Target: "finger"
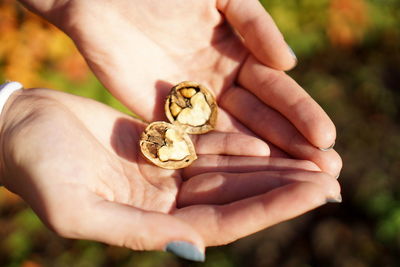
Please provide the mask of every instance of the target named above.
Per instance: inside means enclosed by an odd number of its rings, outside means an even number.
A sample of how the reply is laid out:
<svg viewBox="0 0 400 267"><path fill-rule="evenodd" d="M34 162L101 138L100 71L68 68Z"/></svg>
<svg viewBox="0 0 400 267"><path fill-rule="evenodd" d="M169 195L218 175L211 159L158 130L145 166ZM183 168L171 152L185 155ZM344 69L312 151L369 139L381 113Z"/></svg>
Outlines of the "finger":
<svg viewBox="0 0 400 267"><path fill-rule="evenodd" d="M196 148L196 154L220 154L231 155L254 156L270 156L270 151L269 146L263 141L255 137L239 133L211 132L205 135L193 135L191 136Z"/></svg>
<svg viewBox="0 0 400 267"><path fill-rule="evenodd" d="M214 155L201 155L192 165L184 169L183 170L183 177L187 179L206 172L228 172L239 173L265 171L292 171L296 170L311 171L320 171L320 169L317 165L310 161L285 158L263 157L249 157Z"/></svg>
<svg viewBox="0 0 400 267"><path fill-rule="evenodd" d="M231 89L226 93L226 97L221 101L221 105L226 109L240 121L248 127L255 133L262 138L271 142L289 154L296 158L313 161L321 168L321 170L335 176L339 173L342 166L342 162L340 157L333 149L325 152L311 145L297 129L284 117L280 113L261 102L258 98L247 91L237 87Z"/></svg>
<svg viewBox="0 0 400 267"><path fill-rule="evenodd" d="M323 110L294 80L284 73L269 68L260 63L251 56L245 63L239 76L239 81L242 86L250 91L260 99L264 103L281 113L285 117L303 134L310 143L317 147L324 148L330 147L334 143L336 136L336 132L334 124Z"/></svg>
<svg viewBox="0 0 400 267"><path fill-rule="evenodd" d="M256 137L256 135L241 123L235 118L224 110L223 109L219 109L216 130L221 132L242 133L247 135ZM288 155L283 151L266 140L264 142L268 145L270 152L270 156L273 157L288 157Z"/></svg>
<svg viewBox="0 0 400 267"><path fill-rule="evenodd" d="M290 158L290 156L282 150L280 149L276 146L270 142L269 141L265 141L269 147L270 151L270 157L286 158Z"/></svg>
<svg viewBox="0 0 400 267"><path fill-rule="evenodd" d="M105 200L91 192L84 190L76 189L67 196L69 200L69 204L59 205L58 213L54 215L52 224L57 232L65 237L94 240L117 246L126 247L135 250L159 250L168 249L168 245L172 242L184 242L191 245L198 253L192 256L191 260L204 260L204 244L202 239L195 229L185 222L170 215L161 213L141 210L134 207ZM78 203L73 200L86 200Z"/></svg>
<svg viewBox="0 0 400 267"><path fill-rule="evenodd" d="M255 136L254 135L250 130L237 120L236 118L229 114L224 110L220 108L218 110L218 119L216 124L215 129L216 130L223 132L233 132L242 133Z"/></svg>
<svg viewBox="0 0 400 267"><path fill-rule="evenodd" d="M242 37L247 48L262 62L267 65L280 70L287 70L292 68L296 65L297 60L293 52L286 43L282 35L270 15L265 10L258 0L221 0L217 2L218 8L226 17L229 22L239 33Z"/></svg>
<svg viewBox="0 0 400 267"><path fill-rule="evenodd" d="M326 203L329 198L336 198L340 193L340 189L338 183L334 191L326 192L323 187L315 183L303 182L299 182L280 187L265 194L249 198L228 204L222 205L200 205L185 207L176 211L175 214L193 226L203 237L207 245L219 245L228 243L261 230L275 224L295 217Z"/></svg>
<svg viewBox="0 0 400 267"><path fill-rule="evenodd" d="M204 173L191 178L182 184L180 193L177 202L178 207L182 207L199 204L213 204L218 205L225 204L265 193L274 189L296 182L307 182L319 184L327 192L334 190L337 185L336 179L328 175L324 175L319 172L301 171L261 171L257 172L235 173L218 172L212 173Z"/></svg>

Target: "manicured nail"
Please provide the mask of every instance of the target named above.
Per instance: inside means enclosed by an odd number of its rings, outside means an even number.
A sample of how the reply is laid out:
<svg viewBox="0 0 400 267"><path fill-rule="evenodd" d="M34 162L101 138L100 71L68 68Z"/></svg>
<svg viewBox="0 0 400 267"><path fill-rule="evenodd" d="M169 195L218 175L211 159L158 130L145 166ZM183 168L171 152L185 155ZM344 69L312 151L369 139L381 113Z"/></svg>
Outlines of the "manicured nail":
<svg viewBox="0 0 400 267"><path fill-rule="evenodd" d="M294 59L297 65L298 60L296 55L291 47L288 45L288 49L290 53Z"/></svg>
<svg viewBox="0 0 400 267"><path fill-rule="evenodd" d="M322 151L328 151L332 149L333 149L334 145L335 147L335 142L333 142L333 144L327 148L318 148Z"/></svg>
<svg viewBox="0 0 400 267"><path fill-rule="evenodd" d="M205 257L204 253L200 252L198 248L192 244L184 241L175 241L168 243L165 249L165 251L172 252L170 253L176 254L175 255L185 259L199 262L203 262L205 261Z"/></svg>
<svg viewBox="0 0 400 267"><path fill-rule="evenodd" d="M327 198L326 201L328 203L341 203L342 201L342 197L340 194L338 197L334 198Z"/></svg>

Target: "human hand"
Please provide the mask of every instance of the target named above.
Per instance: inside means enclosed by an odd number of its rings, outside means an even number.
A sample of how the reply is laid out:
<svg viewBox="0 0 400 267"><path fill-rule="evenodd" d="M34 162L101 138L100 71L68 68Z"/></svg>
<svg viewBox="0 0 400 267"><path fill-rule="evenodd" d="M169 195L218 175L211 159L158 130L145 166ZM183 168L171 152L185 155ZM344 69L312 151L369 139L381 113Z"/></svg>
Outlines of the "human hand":
<svg viewBox="0 0 400 267"><path fill-rule="evenodd" d="M308 161L264 157L268 154L268 146L256 138L236 133L224 133L212 132L193 139L200 158L191 166L183 170L164 170L149 163L139 154L138 139L145 124L95 101L54 91L42 89L32 89L14 93L7 103L0 117L0 177L5 186L25 199L46 225L64 237L95 240L136 250L167 249L183 257L194 260L204 260L204 247L225 244L279 222L294 217L329 201L339 201L340 189L336 179L320 171L316 165ZM241 155L259 154L259 157L226 156L237 153Z"/></svg>
<svg viewBox="0 0 400 267"><path fill-rule="evenodd" d="M272 146L272 156L286 156L313 161L324 171L335 176L339 174L342 164L339 155L333 150L322 152L317 147L323 148L331 146L336 137L335 127L323 110L298 84L282 71L292 68L296 61L289 51L288 47L273 21L257 0L216 0L198 1L194 0L140 1L125 0L113 1L83 1L79 0L61 1L49 1L53 5L45 5L39 1L23 0L24 3L60 27L72 38L92 69L105 86L124 104L145 120L150 121L164 119L163 102L171 86L184 80L191 80L203 83L215 92L220 108L219 123L216 130L227 132L244 132L256 135ZM279 148L279 152L271 144Z"/></svg>

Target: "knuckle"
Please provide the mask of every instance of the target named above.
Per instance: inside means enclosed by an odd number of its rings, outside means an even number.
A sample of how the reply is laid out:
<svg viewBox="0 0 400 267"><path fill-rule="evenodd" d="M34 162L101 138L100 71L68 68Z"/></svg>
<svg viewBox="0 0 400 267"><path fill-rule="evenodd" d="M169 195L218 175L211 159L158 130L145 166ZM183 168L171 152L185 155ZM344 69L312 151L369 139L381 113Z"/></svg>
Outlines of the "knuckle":
<svg viewBox="0 0 400 267"><path fill-rule="evenodd" d="M282 82L282 79L287 79L286 75L282 71L270 70L265 70L263 74L263 78L260 82L259 86L258 87L264 94L268 92L269 92L268 88L279 88L277 85Z"/></svg>

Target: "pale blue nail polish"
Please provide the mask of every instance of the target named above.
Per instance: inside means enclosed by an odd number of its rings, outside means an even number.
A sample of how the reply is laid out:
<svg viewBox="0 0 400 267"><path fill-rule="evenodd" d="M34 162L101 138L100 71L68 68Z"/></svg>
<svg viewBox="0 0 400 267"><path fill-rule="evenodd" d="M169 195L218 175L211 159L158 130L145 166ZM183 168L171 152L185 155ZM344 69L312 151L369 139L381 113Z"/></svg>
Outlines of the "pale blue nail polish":
<svg viewBox="0 0 400 267"><path fill-rule="evenodd" d="M176 254L175 255L185 259L199 262L203 262L205 261L205 257L204 253L200 252L198 248L192 244L188 242L182 241L174 241L169 243L168 243L165 249L165 251L172 252L170 253Z"/></svg>
<svg viewBox="0 0 400 267"><path fill-rule="evenodd" d="M296 55L293 50L289 45L288 48L288 49L290 53L296 62L297 65L298 60Z"/></svg>
<svg viewBox="0 0 400 267"><path fill-rule="evenodd" d="M342 197L340 194L338 197L334 198L327 198L326 202L329 203L341 203L342 201Z"/></svg>
<svg viewBox="0 0 400 267"><path fill-rule="evenodd" d="M329 151L329 150L333 149L334 145L335 147L335 142L333 142L333 144L327 148L319 148L320 150L326 152L324 151Z"/></svg>

